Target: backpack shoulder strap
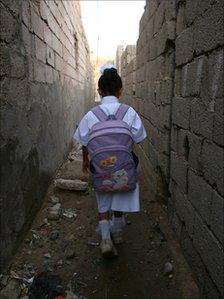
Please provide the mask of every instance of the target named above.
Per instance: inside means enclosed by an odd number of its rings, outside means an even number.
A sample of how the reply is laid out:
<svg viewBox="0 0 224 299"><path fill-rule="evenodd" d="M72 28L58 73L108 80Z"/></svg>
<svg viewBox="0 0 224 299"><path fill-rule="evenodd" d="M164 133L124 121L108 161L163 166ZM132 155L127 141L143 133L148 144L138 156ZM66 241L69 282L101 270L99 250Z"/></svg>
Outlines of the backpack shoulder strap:
<svg viewBox="0 0 224 299"><path fill-rule="evenodd" d="M108 117L101 107L99 105L91 109L92 113L100 120L98 121L102 121L100 122L107 120Z"/></svg>
<svg viewBox="0 0 224 299"><path fill-rule="evenodd" d="M127 111L127 110L131 107L125 104L121 104L118 109L116 113L115 114L116 119L122 120L124 117Z"/></svg>

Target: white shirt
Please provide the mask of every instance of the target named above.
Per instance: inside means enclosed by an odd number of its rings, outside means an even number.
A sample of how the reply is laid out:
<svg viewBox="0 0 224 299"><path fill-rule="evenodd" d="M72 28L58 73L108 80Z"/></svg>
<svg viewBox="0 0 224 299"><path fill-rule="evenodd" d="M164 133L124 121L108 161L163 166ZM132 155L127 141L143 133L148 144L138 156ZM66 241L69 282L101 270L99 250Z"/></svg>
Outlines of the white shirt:
<svg viewBox="0 0 224 299"><path fill-rule="evenodd" d="M123 121L127 123L129 126L133 136L134 142L138 143L145 139L147 135L145 129L141 120L139 116L135 110L131 107L130 107L126 113L123 119ZM89 137L89 132L93 125L100 121L98 119L91 110L82 118L78 127L75 132L73 137L78 141L84 146L88 145ZM117 110L120 104L119 100L117 97L113 96L107 96L102 98L100 106L107 115L116 113Z"/></svg>

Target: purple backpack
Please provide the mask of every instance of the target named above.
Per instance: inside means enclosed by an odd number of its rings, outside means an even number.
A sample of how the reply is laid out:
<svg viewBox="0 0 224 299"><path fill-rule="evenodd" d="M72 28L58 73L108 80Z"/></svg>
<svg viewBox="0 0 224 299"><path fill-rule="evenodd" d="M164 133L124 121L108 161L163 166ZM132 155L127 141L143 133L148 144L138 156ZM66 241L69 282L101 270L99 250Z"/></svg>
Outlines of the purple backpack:
<svg viewBox="0 0 224 299"><path fill-rule="evenodd" d="M91 162L94 168L93 181L93 186L96 191L101 192L125 192L133 190L136 188L137 176L136 169L132 153L134 141L128 124L123 121L123 118L129 108L127 105L121 104L114 115L107 115L100 106L95 107L91 110L99 120L91 129L89 133L89 140L87 147Z"/></svg>

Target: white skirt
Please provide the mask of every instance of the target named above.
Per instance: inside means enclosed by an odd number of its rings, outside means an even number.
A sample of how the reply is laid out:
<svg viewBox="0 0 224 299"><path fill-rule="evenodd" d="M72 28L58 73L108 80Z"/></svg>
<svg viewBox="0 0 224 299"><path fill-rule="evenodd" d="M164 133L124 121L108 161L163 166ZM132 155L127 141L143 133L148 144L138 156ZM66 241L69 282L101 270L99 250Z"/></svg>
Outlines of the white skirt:
<svg viewBox="0 0 224 299"><path fill-rule="evenodd" d="M110 193L96 192L95 191L97 200L98 208L99 213L104 213L111 210L113 211L128 212L139 212L140 208L139 191L139 185L137 182L136 188L134 191L126 192L114 193Z"/></svg>

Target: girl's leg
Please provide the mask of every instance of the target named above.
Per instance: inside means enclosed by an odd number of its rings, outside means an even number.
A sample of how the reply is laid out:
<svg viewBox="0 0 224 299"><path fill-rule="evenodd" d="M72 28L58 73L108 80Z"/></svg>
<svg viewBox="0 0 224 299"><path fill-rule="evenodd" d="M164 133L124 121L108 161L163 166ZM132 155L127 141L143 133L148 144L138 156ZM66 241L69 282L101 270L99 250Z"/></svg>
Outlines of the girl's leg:
<svg viewBox="0 0 224 299"><path fill-rule="evenodd" d="M120 230L122 229L124 225L123 220L123 212L117 211L113 211L113 216L114 214L113 221L113 230L115 231Z"/></svg>
<svg viewBox="0 0 224 299"><path fill-rule="evenodd" d="M123 239L122 228L124 227L123 216L123 212L115 211L113 213L113 219L112 232L112 237L115 244L119 244L123 243Z"/></svg>
<svg viewBox="0 0 224 299"><path fill-rule="evenodd" d="M99 213L99 225L101 232L102 240L111 239L110 236L110 225L109 221L110 217L109 211L103 213Z"/></svg>

